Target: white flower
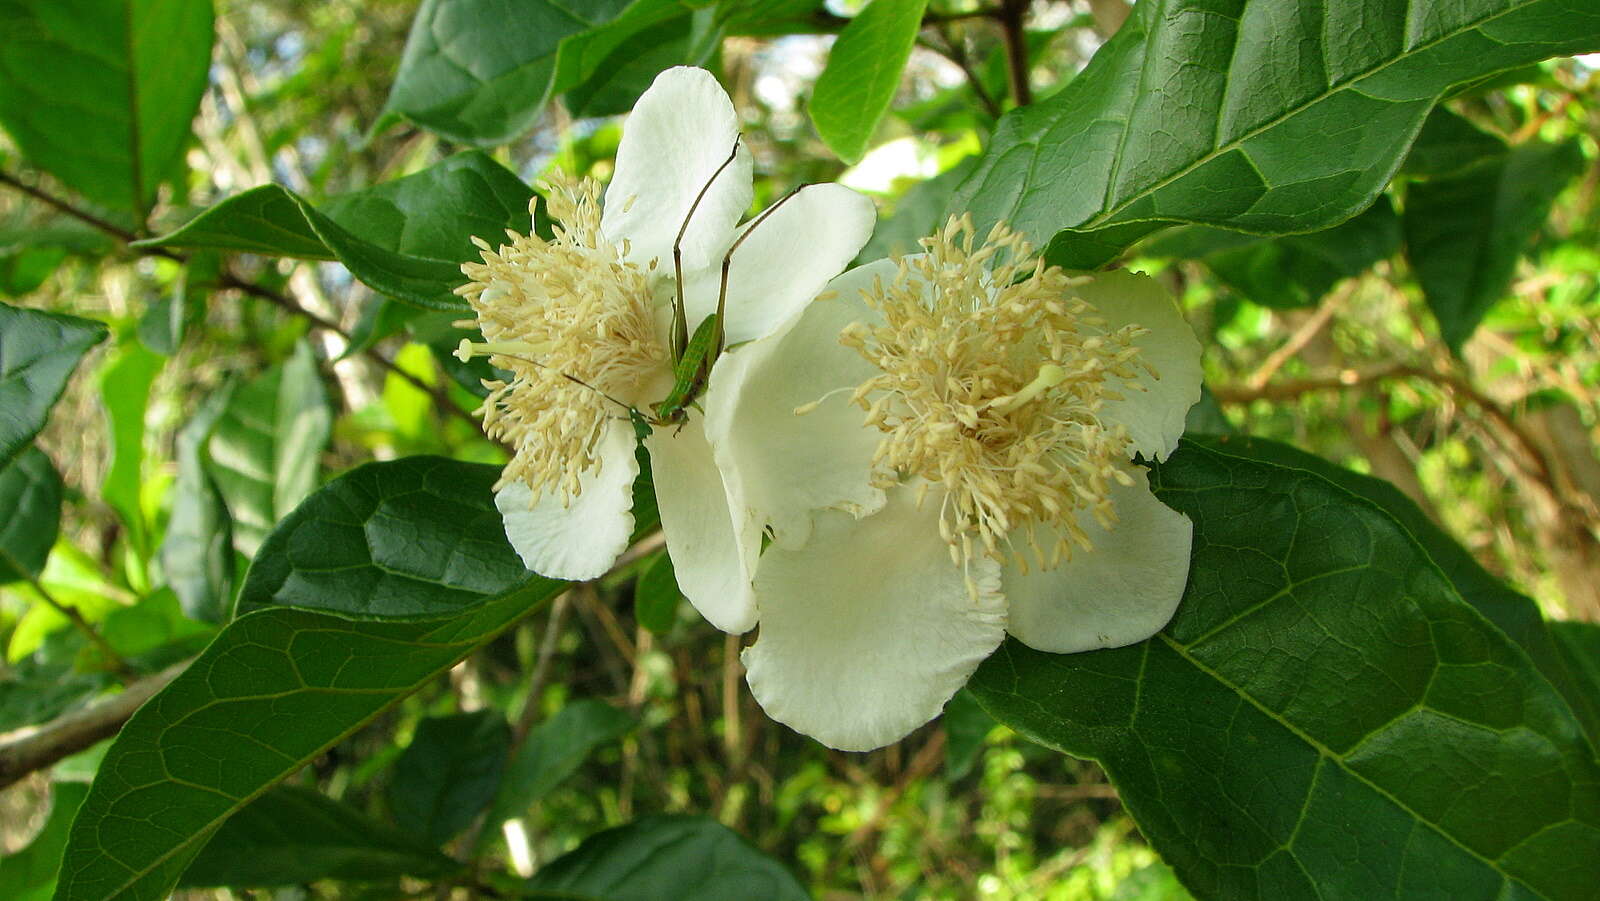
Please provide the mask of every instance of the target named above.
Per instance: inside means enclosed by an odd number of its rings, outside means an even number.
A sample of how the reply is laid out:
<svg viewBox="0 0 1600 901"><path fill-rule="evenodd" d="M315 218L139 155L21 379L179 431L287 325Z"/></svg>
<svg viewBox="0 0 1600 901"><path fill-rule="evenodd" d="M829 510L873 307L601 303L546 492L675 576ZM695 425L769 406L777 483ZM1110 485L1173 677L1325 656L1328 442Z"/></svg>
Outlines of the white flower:
<svg viewBox="0 0 1600 901"><path fill-rule="evenodd" d="M635 434L627 407L649 414L673 386L673 304L678 290L672 250L679 231L688 333L717 308L724 255L741 234L737 225L752 199L750 155L738 141L738 120L731 102L709 72L681 66L661 73L628 118L603 207L593 180L552 185L547 210L557 222L554 240L512 234L510 243L495 249L480 241L484 261L462 266L470 282L458 291L473 305L487 344L464 343L463 353L489 353L492 364L513 374L509 381L492 383L483 410L485 430L514 450L495 493L510 541L530 569L553 578L584 580L601 576L625 548L634 526L631 488L638 471ZM794 323L805 304L848 264L870 234L874 216L870 200L837 185L807 186L764 220L735 250L727 276L725 331L729 347L767 337ZM761 537L736 521L695 410L685 421L655 428L647 441L667 543L685 594L720 628L741 632L751 625L750 572ZM716 388L699 400L712 405Z"/></svg>
<svg viewBox="0 0 1600 901"><path fill-rule="evenodd" d="M1116 271L1078 280L1032 259L1030 249L1002 225L975 249L969 221L953 220L918 255L860 267L832 281L837 298L815 302L791 331L749 347L715 376L724 403L709 409L706 428L749 519L770 525L774 543L759 560L755 582L760 638L743 653L751 689L769 715L837 749L868 750L896 740L934 717L1008 632L1035 649L1061 653L1124 645L1148 638L1170 620L1186 583L1192 523L1156 500L1132 455L1163 459L1178 443L1187 409L1200 397L1199 345L1173 300L1150 278Z"/></svg>

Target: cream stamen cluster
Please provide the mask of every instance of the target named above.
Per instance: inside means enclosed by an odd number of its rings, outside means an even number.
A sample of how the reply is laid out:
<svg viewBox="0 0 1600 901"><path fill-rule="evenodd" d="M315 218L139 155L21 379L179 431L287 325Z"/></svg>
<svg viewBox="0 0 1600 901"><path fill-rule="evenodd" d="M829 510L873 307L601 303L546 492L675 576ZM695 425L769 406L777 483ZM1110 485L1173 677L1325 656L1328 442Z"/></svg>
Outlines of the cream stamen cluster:
<svg viewBox="0 0 1600 901"><path fill-rule="evenodd" d="M867 424L885 432L873 461L879 483L888 485L907 475L925 478L924 491L942 488L941 531L958 566L980 553L997 557L1010 552L1025 569L1029 560L1013 543L1024 537L1038 566L1049 569L1091 543L1075 514L1086 509L1108 528L1116 516L1107 496L1112 482L1131 483L1118 464L1126 459L1129 442L1125 427L1102 422L1099 411L1147 367L1132 342L1146 330L1134 325L1110 331L1088 303L1072 295L1074 280L1036 257L1026 241L1001 223L976 249L971 218L962 216L922 242L927 254L899 259L895 280L866 292L866 302L883 315L881 325L851 324L840 338L882 371L856 388L852 399L867 411ZM1042 548L1035 530L1046 523L1059 537Z"/></svg>
<svg viewBox="0 0 1600 901"><path fill-rule="evenodd" d="M528 484L536 500L546 491L559 491L566 502L580 492L579 475L601 464L595 449L609 421L627 412L606 396L637 405L640 391L668 364L653 318L652 261L648 268L623 260L628 248L610 243L600 231L599 184L588 178L578 181L559 179L548 185L547 209L555 223L553 240L506 231L511 243L495 249L476 237L484 262L463 264L462 271L471 281L456 291L471 303L487 344L464 343L462 354L487 353L493 365L514 374L509 381L485 381L490 392L480 411L486 433L511 445L514 455L496 488L518 481Z"/></svg>

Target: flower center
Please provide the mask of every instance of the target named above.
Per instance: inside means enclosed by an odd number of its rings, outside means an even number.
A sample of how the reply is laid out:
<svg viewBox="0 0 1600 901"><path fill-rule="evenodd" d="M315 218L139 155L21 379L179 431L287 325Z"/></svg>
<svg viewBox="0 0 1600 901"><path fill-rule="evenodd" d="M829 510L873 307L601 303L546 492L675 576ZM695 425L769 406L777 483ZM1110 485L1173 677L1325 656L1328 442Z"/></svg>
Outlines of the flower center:
<svg viewBox="0 0 1600 901"><path fill-rule="evenodd" d="M976 554L1011 555L1025 570L1030 563L1018 544L1024 541L1038 567L1049 569L1091 544L1077 514L1086 510L1108 528L1116 519L1108 496L1112 482L1131 483L1118 464L1126 459L1129 440L1124 426L1103 423L1099 409L1149 368L1132 342L1146 330L1131 325L1110 331L1087 302L1072 295L1075 280L1037 258L1023 238L999 224L976 249L970 217L961 217L922 242L927 254L900 259L894 282L866 291L866 302L883 316L879 325L851 324L839 339L882 371L857 387L852 399L867 410L866 423L884 432L874 459L879 484L890 484L907 475L924 478L922 503L933 486L943 489L940 524L954 561L964 567ZM1041 530L1053 536L1041 544Z"/></svg>
<svg viewBox="0 0 1600 901"><path fill-rule="evenodd" d="M509 444L514 452L496 488L519 480L528 484L536 500L546 491L560 491L565 502L580 493L579 475L601 464L595 450L610 420L627 414L618 404L637 405L649 383L668 367L667 354L656 332L651 269L623 260L628 247L611 244L600 231L599 184L588 179L551 181L547 209L556 223L554 240L510 233L511 243L496 250L475 237L484 261L461 266L470 282L456 290L471 303L486 343L464 342L458 356L489 355L492 365L512 373L512 379L484 382L490 392L481 409L486 434Z"/></svg>

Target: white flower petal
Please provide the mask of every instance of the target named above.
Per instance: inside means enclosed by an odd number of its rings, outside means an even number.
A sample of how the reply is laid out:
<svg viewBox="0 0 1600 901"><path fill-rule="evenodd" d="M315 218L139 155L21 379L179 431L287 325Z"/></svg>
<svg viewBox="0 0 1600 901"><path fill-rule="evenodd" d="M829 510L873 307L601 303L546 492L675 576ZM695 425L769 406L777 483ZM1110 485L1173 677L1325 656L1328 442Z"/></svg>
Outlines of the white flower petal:
<svg viewBox="0 0 1600 901"><path fill-rule="evenodd" d="M814 297L851 262L872 233L876 213L870 198L837 184L817 184L804 187L765 217L744 226L748 237L738 244L731 259L725 323L726 342L731 345L767 337L791 322ZM695 324L715 310L720 288L720 260L717 268L696 275L687 288L690 324Z"/></svg>
<svg viewBox="0 0 1600 901"><path fill-rule="evenodd" d="M632 486L638 470L632 426L624 419L608 425L596 450L601 462L598 473L591 469L580 478L581 493L565 504L559 492L547 491L530 507L531 490L522 482L510 483L495 494L496 507L502 513L507 538L529 569L549 578L577 581L595 579L606 573L628 545L635 521L632 512Z"/></svg>
<svg viewBox="0 0 1600 901"><path fill-rule="evenodd" d="M1126 469L1136 482L1132 487L1113 486L1112 499L1120 520L1109 533L1086 514L1080 520L1094 546L1091 551L1075 550L1072 559L1047 572L1033 568L1025 576L1013 560L1005 565L1001 583L1010 606L1008 631L1022 642L1042 652L1064 653L1123 646L1146 639L1164 627L1174 614L1187 582L1191 549L1192 524L1188 517L1165 506L1149 491L1145 469L1131 465ZM1041 544L1053 536L1041 531Z"/></svg>
<svg viewBox="0 0 1600 901"><path fill-rule="evenodd" d="M910 486L896 487L883 511L858 521L843 513L820 513L812 540L799 552L770 547L758 567L756 586L761 622L759 640L742 654L752 692L769 716L836 749L868 750L892 743L933 718L1005 637L1005 603L996 590L998 566L987 558L971 565L981 593L972 601L961 569L954 564L938 531L936 502L918 511Z"/></svg>
<svg viewBox="0 0 1600 901"><path fill-rule="evenodd" d="M860 298L875 279L892 280L896 265L882 259L839 276L827 286L837 297L812 302L789 331L735 348L717 362L705 396L705 429L725 478L736 484L752 519L771 528L775 544L796 548L808 539L813 509L837 508L863 516L882 507L885 494L869 484L872 456L883 434L862 425L866 413L850 402L848 390L826 396L840 388L852 389L879 371L858 353L839 342L840 331L853 321L873 321L876 315ZM798 417L793 410L820 399L818 407Z"/></svg>
<svg viewBox="0 0 1600 901"><path fill-rule="evenodd" d="M732 511L744 507L731 502L698 418L692 418L681 426L657 427L646 440L663 531L680 590L711 624L728 633L742 633L753 627L757 618L750 579L760 551L760 526L741 514L736 521Z"/></svg>
<svg viewBox="0 0 1600 901"><path fill-rule="evenodd" d="M752 201L751 154L741 146L736 159L711 182L712 176L730 156L739 133L738 117L730 100L712 75L701 68L676 67L661 72L625 121L613 177L607 188L603 206L602 231L612 242L630 241L629 260L642 263L657 257L663 272L672 273L671 247L696 197L706 189L682 242L685 271L719 265L739 220Z"/></svg>
<svg viewBox="0 0 1600 901"><path fill-rule="evenodd" d="M1153 277L1122 271L1095 274L1093 282L1076 288L1076 294L1092 304L1113 330L1131 323L1150 329L1148 334L1136 340L1142 359L1152 365L1159 374L1159 380L1146 374L1138 382L1147 390L1123 389L1124 400L1107 402L1100 413L1104 422L1125 424L1133 441L1131 451L1164 461L1182 435L1188 409L1200 398L1201 376L1200 345L1171 295Z"/></svg>

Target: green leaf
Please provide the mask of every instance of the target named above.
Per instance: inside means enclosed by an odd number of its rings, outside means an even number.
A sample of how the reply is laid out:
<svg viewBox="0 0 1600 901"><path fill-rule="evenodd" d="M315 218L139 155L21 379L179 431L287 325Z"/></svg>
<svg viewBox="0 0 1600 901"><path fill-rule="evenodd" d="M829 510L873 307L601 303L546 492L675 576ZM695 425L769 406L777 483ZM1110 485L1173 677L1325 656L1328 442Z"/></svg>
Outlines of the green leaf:
<svg viewBox="0 0 1600 901"><path fill-rule="evenodd" d="M853 164L861 159L878 124L890 106L918 32L928 0L872 0L841 32L829 53L827 65L817 80L810 103L810 114L819 136L843 161Z"/></svg>
<svg viewBox="0 0 1600 901"><path fill-rule="evenodd" d="M1490 308L1506 294L1519 257L1543 224L1557 194L1586 167L1577 140L1557 145L1534 143L1516 146L1503 158L1491 160L1456 175L1415 184L1408 189L1403 220L1407 256L1448 346L1457 353Z"/></svg>
<svg viewBox="0 0 1600 901"><path fill-rule="evenodd" d="M480 257L472 237L503 243L505 228L525 233L533 226L528 207L534 192L514 174L483 153L460 153L420 172L359 191L330 198L319 208L287 189L271 184L246 191L215 205L172 233L135 244L139 247L206 248L308 259L339 260L359 279L378 292L421 308L452 310L467 308L452 290L465 281L459 264Z"/></svg>
<svg viewBox="0 0 1600 901"><path fill-rule="evenodd" d="M39 832L29 844L15 853L0 857L0 896L10 901L47 901L55 887L57 874L73 817L90 787L82 782L55 782L52 786L53 799L49 817Z"/></svg>
<svg viewBox="0 0 1600 901"><path fill-rule="evenodd" d="M132 547L143 560L149 558L151 537L140 502L143 463L144 421L151 385L165 362L164 358L133 342L126 342L102 369L99 382L102 402L109 420L112 459L102 483L102 496L115 511L127 529Z"/></svg>
<svg viewBox="0 0 1600 901"><path fill-rule="evenodd" d="M111 680L107 674L79 672L75 666L75 659L84 642L80 634L67 629L48 638L41 649L0 673L0 733L49 721L90 695L104 688Z"/></svg>
<svg viewBox="0 0 1600 901"><path fill-rule="evenodd" d="M1600 854L1600 764L1570 708L1519 648L1466 603L1408 531L1376 507L1316 475L1255 458L1245 447L1188 442L1151 476L1159 497L1195 522L1193 560L1187 593L1172 623L1150 640L1125 648L1070 655L1041 654L1010 640L982 666L969 687L996 719L1049 747L1101 761L1146 837L1198 897L1589 898L1594 886L1583 862Z"/></svg>
<svg viewBox="0 0 1600 901"><path fill-rule="evenodd" d="M177 476L172 491L172 509L159 555L166 577L187 616L201 622L220 623L227 619L232 597L235 570L231 520L223 497L209 473L210 457L208 447L215 425L228 405L229 391L212 392L201 404L199 411L177 434Z"/></svg>
<svg viewBox="0 0 1600 901"><path fill-rule="evenodd" d="M981 232L1003 219L1038 243L1051 242L1049 257L1067 268L1095 268L1116 258L1128 245L1165 226L1186 221L1263 234L1316 231L1346 220L1370 204L1390 178L1437 99L1455 85L1549 57L1600 50L1600 8L1588 0L1483 0L1469 4L1430 4L1413 14L1356 0L1331 0L1317 4L1198 0L1151 0L1137 4L1127 21L1070 83L1048 99L1005 115L976 171L950 201L949 211L971 210Z"/></svg>
<svg viewBox="0 0 1600 901"><path fill-rule="evenodd" d="M428 620L373 622L278 606L257 610L230 623L199 658L127 723L110 748L72 833L57 899L61 901L161 900L219 824L267 789L551 599L563 586L530 575L509 585L487 586L483 573L450 544L407 542L425 521L382 514L348 539L408 550L407 571L431 575L419 578L368 567L350 566L352 583L366 575L400 593L434 591L455 601L452 616ZM486 489L495 467L435 459L439 484L454 484L478 506L493 506ZM354 478L409 486L415 473L413 460L366 465L330 483L306 502L305 509L330 509L317 502ZM293 543L274 535L264 546L247 580L246 595L261 569L296 575L294 566L276 556ZM283 528L305 528L298 511ZM216 749L227 748L227 766L217 766ZM514 555L502 538L495 555ZM443 610L452 605L434 600L424 606ZM641 528L653 528L654 519L641 515ZM158 823L148 817L156 808L164 812Z"/></svg>
<svg viewBox="0 0 1600 901"><path fill-rule="evenodd" d="M945 750L945 775L949 780L959 780L969 773L981 756L987 735L996 724L994 718L979 704L970 691L963 689L954 695L944 709L941 719L947 738Z"/></svg>
<svg viewBox="0 0 1600 901"><path fill-rule="evenodd" d="M391 879L401 874L425 878L444 876L460 868L458 864L395 828L372 820L349 806L305 787L279 786L267 791L226 821L182 875L181 886L272 886L309 883L325 879L358 881Z"/></svg>
<svg viewBox="0 0 1600 901"><path fill-rule="evenodd" d="M149 349L164 356L172 356L180 347L186 330L205 308L209 291L217 285L220 273L220 256L217 252L203 251L194 255L182 267L170 288L151 300L139 322L137 331L140 342Z"/></svg>
<svg viewBox="0 0 1600 901"><path fill-rule="evenodd" d="M510 752L511 730L504 718L493 709L427 719L420 722L412 740L396 762L388 796L395 821L404 831L434 846L441 845L465 829L496 797Z"/></svg>
<svg viewBox="0 0 1600 901"><path fill-rule="evenodd" d="M1387 481L1339 467L1316 456L1279 443L1245 437L1228 437L1221 446L1279 466L1308 471L1372 503L1406 529L1455 588L1458 594L1527 653L1546 679L1568 700L1594 746L1600 747L1600 694L1582 689L1577 675L1580 668L1564 657L1552 633L1561 623L1546 623L1536 601L1513 590L1483 568L1474 557L1422 511L1417 504Z"/></svg>
<svg viewBox="0 0 1600 901"><path fill-rule="evenodd" d="M573 70L570 75L558 75L557 90L564 89L564 101L571 115L578 118L627 114L660 72L676 65L702 65L718 47L722 35L708 9L667 19L640 29L634 16L620 20L607 27L569 39L561 52L563 68ZM590 62L595 54L611 48L598 65Z"/></svg>
<svg viewBox="0 0 1600 901"><path fill-rule="evenodd" d="M288 361L235 388L215 424L208 445L207 470L223 496L232 520L234 546L242 553L251 558L274 525L317 486L321 454L331 435L331 411L309 346L302 341Z"/></svg>
<svg viewBox="0 0 1600 901"><path fill-rule="evenodd" d="M631 32L601 35L601 45L566 49L565 44L624 16L641 28L682 10L677 3L658 0L580 0L562 3L544 0L424 0L415 18L379 128L396 119L405 119L458 143L484 146L508 143L531 128L549 97L583 80L583 61L566 56L590 57L589 72Z"/></svg>
<svg viewBox="0 0 1600 901"><path fill-rule="evenodd" d="M1438 107L1431 112L1402 164L1401 173L1412 177L1427 178L1451 175L1488 158L1503 155L1509 148L1498 138L1483 132L1464 118L1443 107Z"/></svg>
<svg viewBox="0 0 1600 901"><path fill-rule="evenodd" d="M1400 249L1400 222L1387 198L1381 196L1375 204L1361 214L1333 228L1310 234L1267 238L1202 226L1187 226L1170 231L1149 243L1143 251L1156 256L1199 260L1234 292L1265 307L1288 308L1316 305L1338 281L1361 274L1378 261L1387 258Z"/></svg>
<svg viewBox="0 0 1600 901"><path fill-rule="evenodd" d="M137 221L153 202L159 183L176 175L190 136L190 124L206 86L213 38L213 13L211 0L11 0L0 7L0 107L0 121L24 157L96 203L133 213Z"/></svg>
<svg viewBox="0 0 1600 901"><path fill-rule="evenodd" d="M68 377L87 350L104 339L108 331L103 324L86 319L19 308L0 303L0 464L7 463L28 444L44 425L50 409L63 391Z"/></svg>
<svg viewBox="0 0 1600 901"><path fill-rule="evenodd" d="M1550 630L1569 669L1575 675L1575 691L1589 699L1592 705L1600 707L1600 625L1573 621L1558 621L1550 624Z"/></svg>
<svg viewBox="0 0 1600 901"><path fill-rule="evenodd" d="M36 577L41 573L58 534L63 488L61 479L48 457L35 447L30 446L0 469L0 510L7 511L0 523L0 584Z"/></svg>
<svg viewBox="0 0 1600 901"><path fill-rule="evenodd" d="M678 609L683 599L670 558L663 549L645 568L636 582L634 590L634 610L636 620L640 626L657 635L667 634L676 622Z"/></svg>
<svg viewBox="0 0 1600 901"><path fill-rule="evenodd" d="M417 456L383 464L362 466L329 483L286 518L263 546L247 576L237 604L240 615L274 605L319 609L359 617L408 617L458 614L488 596L507 591L527 578L528 572L506 540L501 516L493 502L492 488L500 473L496 466L465 464L437 457Z"/></svg>
<svg viewBox="0 0 1600 901"><path fill-rule="evenodd" d="M595 699L583 699L568 704L552 717L532 730L511 760L489 818L490 826L523 815L531 806L574 772L595 748L618 739L633 727L635 720L630 714ZM538 699L531 697L527 703L538 703Z"/></svg>
<svg viewBox="0 0 1600 901"><path fill-rule="evenodd" d="M654 815L591 836L572 851L543 867L526 885L531 890L608 901L655 901L662 898L693 898L697 901L805 901L810 895L784 866L751 846L740 835L706 817Z"/></svg>

